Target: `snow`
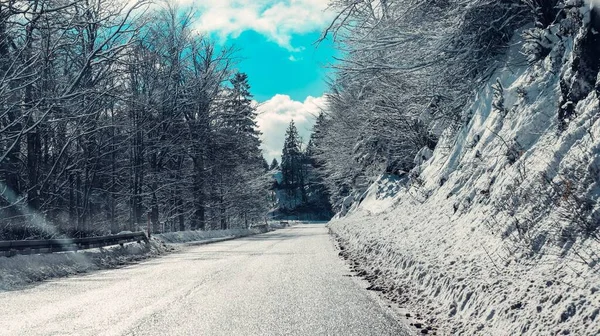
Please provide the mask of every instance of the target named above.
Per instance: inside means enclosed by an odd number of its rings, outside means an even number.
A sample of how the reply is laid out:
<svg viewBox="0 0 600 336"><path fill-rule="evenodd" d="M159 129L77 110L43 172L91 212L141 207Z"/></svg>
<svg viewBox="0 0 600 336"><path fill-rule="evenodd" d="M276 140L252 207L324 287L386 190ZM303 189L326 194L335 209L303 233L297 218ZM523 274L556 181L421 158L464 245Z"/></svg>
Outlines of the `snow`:
<svg viewBox="0 0 600 336"><path fill-rule="evenodd" d="M0 291L20 289L37 282L53 278L61 277L98 270L117 267L145 259L159 256L174 250L173 244L178 244L194 242L207 242L214 241L218 238L235 238L262 233L280 226L279 225L269 225L269 228L261 227L246 229L217 230L209 231L192 231L176 232L154 235L149 243L131 243L104 248L97 248L73 252L32 255L18 255L11 257L0 257Z"/></svg>
<svg viewBox="0 0 600 336"><path fill-rule="evenodd" d="M301 221L289 220L283 220L281 221L269 221L269 227L272 229L281 229L286 228L291 226L301 224L306 222Z"/></svg>
<svg viewBox="0 0 600 336"><path fill-rule="evenodd" d="M132 243L104 248L98 248L82 251L32 255L18 255L11 257L0 257L0 291L13 290L19 289L40 281L103 269L112 268L166 253L168 249L159 241L153 240L148 243Z"/></svg>
<svg viewBox="0 0 600 336"><path fill-rule="evenodd" d="M408 335L394 319L391 311L372 293L365 291L349 273L348 269L339 259L324 225L311 223L250 239L244 239L184 251L146 263L113 271L96 272L87 276L37 286L33 289L0 294L0 335L64 335L90 336L103 335L190 335L233 336L308 335L334 335L347 336L358 335L397 336Z"/></svg>
<svg viewBox="0 0 600 336"><path fill-rule="evenodd" d="M568 245L560 245L560 230L572 225L563 220L571 211L568 199L572 194L594 200L597 212L600 186L595 183L577 185L584 180L598 180L597 169L600 159L600 116L596 94L592 92L576 106L576 115L564 132L558 132L556 116L561 93L559 83L562 64L570 62L572 40L554 47L550 57L534 66L518 60L520 43L516 43L503 68L481 89L465 112L473 116L458 134L444 137L432 155L420 155L416 160L420 165L411 173L412 179L383 176L370 187L360 203L348 206L348 213L333 220L329 225L345 251L375 283L385 289L389 298L411 311L425 317L426 322L440 328L441 334L488 335L600 335L600 279L598 261L599 242L579 236ZM504 112L493 108L494 92L492 87L498 78L504 90Z"/></svg>
<svg viewBox="0 0 600 336"><path fill-rule="evenodd" d="M240 229L220 230L198 231L187 231L173 232L155 235L157 238L166 243L177 244L201 241L219 238L233 238L247 236L261 233L265 233L268 229L264 228L252 228L248 229Z"/></svg>

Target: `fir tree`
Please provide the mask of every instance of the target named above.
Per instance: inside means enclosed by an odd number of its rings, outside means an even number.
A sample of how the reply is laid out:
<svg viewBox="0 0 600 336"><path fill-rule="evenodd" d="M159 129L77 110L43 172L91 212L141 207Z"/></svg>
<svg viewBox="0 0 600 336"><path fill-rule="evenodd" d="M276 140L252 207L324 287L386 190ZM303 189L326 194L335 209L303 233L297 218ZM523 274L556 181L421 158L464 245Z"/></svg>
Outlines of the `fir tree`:
<svg viewBox="0 0 600 336"><path fill-rule="evenodd" d="M273 185L275 189L280 191L279 210L282 215L316 219L330 219L332 214L327 192L322 180L314 164L316 161L315 152L317 148L313 145L319 142L320 136L319 129L323 126L316 126L305 152L302 148L302 143L294 122L292 121L287 130L282 154L281 171L281 183ZM317 120L318 125L323 125L325 121L324 116L320 115ZM277 164L275 159L271 167Z"/></svg>
<svg viewBox="0 0 600 336"><path fill-rule="evenodd" d="M285 188L292 189L298 188L302 179L301 174L302 170L301 165L303 157L301 147L300 137L294 122L292 119L286 133L282 156L281 170L282 172L282 184Z"/></svg>
<svg viewBox="0 0 600 336"><path fill-rule="evenodd" d="M269 168L270 170L274 170L279 169L279 163L276 158L274 158L271 163L270 167Z"/></svg>
<svg viewBox="0 0 600 336"><path fill-rule="evenodd" d="M256 121L257 112L252 103L253 96L250 92L250 87L247 75L243 73L236 73L230 82L232 86L228 96L228 100L226 104L226 109L224 125L233 129L241 146L240 150L238 154L242 160L249 160L253 162L257 160L263 160L260 148L260 135Z"/></svg>
<svg viewBox="0 0 600 336"><path fill-rule="evenodd" d="M312 211L316 213L321 217L327 218L333 215L332 207L329 200L330 196L324 182L323 172L321 168L324 164L319 157L320 150L319 149L323 139L326 126L326 120L325 115L321 112L318 116L313 129L305 154L305 192L308 196L308 206Z"/></svg>
<svg viewBox="0 0 600 336"><path fill-rule="evenodd" d="M268 182L265 174L269 166L263 157L260 148L260 135L256 122L256 110L253 105L247 76L242 73L236 73L230 81L231 87L225 90L223 108L217 112L214 117L216 130L213 139L216 143L212 148L214 153L213 160L213 196L218 205L217 215L222 229L229 228L229 219L234 217L248 225L249 219L255 219L266 211ZM256 196L264 193L265 199Z"/></svg>

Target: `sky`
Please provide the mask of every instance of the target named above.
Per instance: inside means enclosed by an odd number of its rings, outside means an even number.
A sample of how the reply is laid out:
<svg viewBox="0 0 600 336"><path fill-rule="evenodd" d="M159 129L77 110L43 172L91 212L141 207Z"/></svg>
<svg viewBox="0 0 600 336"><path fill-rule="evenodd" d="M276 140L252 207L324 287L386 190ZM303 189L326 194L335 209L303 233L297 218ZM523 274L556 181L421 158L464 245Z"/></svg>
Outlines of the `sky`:
<svg viewBox="0 0 600 336"><path fill-rule="evenodd" d="M285 130L292 118L296 123L300 134L306 142L309 138L315 115L324 107L324 95L327 90L326 78L329 71L325 66L332 62L335 53L331 41L324 41L317 46L315 43L334 16L327 8L328 0L206 0L200 1L182 0L183 4L193 5L198 11L197 30L211 35L221 44L233 45L240 51L236 54L239 58L238 69L248 75L252 93L258 104L258 125L262 134L264 156L270 162L274 157L279 160L284 140Z"/></svg>

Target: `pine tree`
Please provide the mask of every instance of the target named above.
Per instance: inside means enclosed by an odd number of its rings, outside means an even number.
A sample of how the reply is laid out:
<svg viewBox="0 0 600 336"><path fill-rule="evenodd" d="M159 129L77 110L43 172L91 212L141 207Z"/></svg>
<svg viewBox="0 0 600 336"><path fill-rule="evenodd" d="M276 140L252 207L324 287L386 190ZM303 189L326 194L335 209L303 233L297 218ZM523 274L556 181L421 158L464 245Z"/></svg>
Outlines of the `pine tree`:
<svg viewBox="0 0 600 336"><path fill-rule="evenodd" d="M225 120L226 127L231 127L236 135L240 146L238 156L243 160L249 160L253 163L264 160L260 148L260 134L256 121L257 113L252 101L253 96L250 92L250 86L248 82L248 76L244 73L236 73L230 82L232 86L226 103L226 107L228 120Z"/></svg>
<svg viewBox="0 0 600 336"><path fill-rule="evenodd" d="M325 135L326 121L325 116L322 111L317 117L309 142L307 146L306 153L309 158L311 164L316 167L320 167L319 161L317 157L319 153L319 147L321 146L323 139Z"/></svg>
<svg viewBox="0 0 600 336"><path fill-rule="evenodd" d="M306 150L303 150L301 140L294 122L292 121L287 129L282 154L281 170L279 183L274 183L273 187L278 195L278 211L280 215L317 219L329 219L332 215L331 207L328 194L321 177L315 166L317 160L315 144L320 142L322 136L321 131L325 124L325 117L321 114L317 119L317 124L314 129ZM277 161L273 160L272 167L277 166Z"/></svg>
<svg viewBox="0 0 600 336"><path fill-rule="evenodd" d="M321 112L318 116L313 129L305 154L305 169L306 174L304 187L305 193L308 197L308 208L320 218L330 218L333 214L332 207L329 199L330 196L324 182L324 178L322 169L323 163L319 156L320 151L319 148L324 136L326 125L326 120L325 115Z"/></svg>
<svg viewBox="0 0 600 336"><path fill-rule="evenodd" d="M297 129L293 120L292 120L286 132L285 140L282 155L282 161L281 165L282 175L282 184L284 188L293 189L298 188L302 179L301 172L301 165L303 157L301 149L301 141Z"/></svg>
<svg viewBox="0 0 600 336"><path fill-rule="evenodd" d="M269 166L269 170L274 170L279 169L279 163L276 158L274 158L271 163L270 168Z"/></svg>
<svg viewBox="0 0 600 336"><path fill-rule="evenodd" d="M216 181L213 186L218 210L218 216L221 229L229 228L228 218L235 218L247 224L252 220L257 220L261 213L266 213L268 180L264 176L269 166L263 157L260 148L260 134L256 122L256 110L253 104L247 75L242 73L236 73L230 81L231 87L225 90L223 108L216 113L215 120L215 133L214 137L216 144L213 159L213 177ZM260 197L261 193L265 195L264 199Z"/></svg>

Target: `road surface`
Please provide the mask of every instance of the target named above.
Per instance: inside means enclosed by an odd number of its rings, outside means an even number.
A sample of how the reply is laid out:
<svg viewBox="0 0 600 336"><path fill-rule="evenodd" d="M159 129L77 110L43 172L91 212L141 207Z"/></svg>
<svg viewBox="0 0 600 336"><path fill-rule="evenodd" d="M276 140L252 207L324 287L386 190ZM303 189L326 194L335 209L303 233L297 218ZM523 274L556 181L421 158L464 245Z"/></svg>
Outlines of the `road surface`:
<svg viewBox="0 0 600 336"><path fill-rule="evenodd" d="M373 292L366 291L360 281L349 276L350 272L338 254L323 224L306 224L261 235L208 245L187 248L180 252L123 268L50 281L25 290L0 293L0 335L345 335L407 335Z"/></svg>

